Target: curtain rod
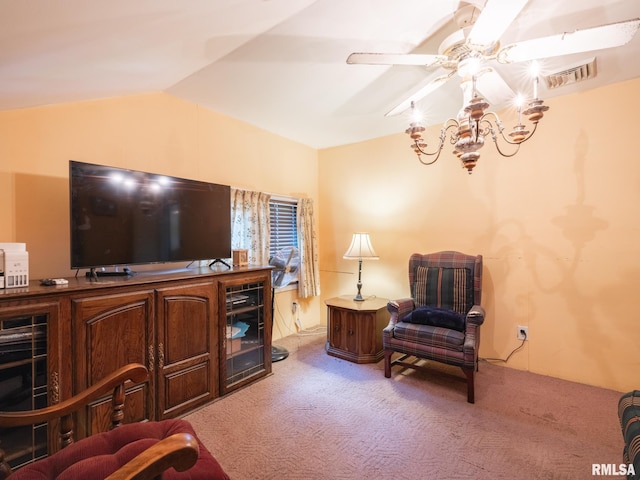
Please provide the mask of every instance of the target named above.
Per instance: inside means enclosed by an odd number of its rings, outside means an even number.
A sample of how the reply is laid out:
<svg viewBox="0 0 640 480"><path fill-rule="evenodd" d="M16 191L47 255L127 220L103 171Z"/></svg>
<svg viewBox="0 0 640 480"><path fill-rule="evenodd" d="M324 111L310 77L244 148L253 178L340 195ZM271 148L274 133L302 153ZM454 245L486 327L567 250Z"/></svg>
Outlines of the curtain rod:
<svg viewBox="0 0 640 480"><path fill-rule="evenodd" d="M298 200L307 197L300 197L292 195L289 195L279 194L268 192L262 192L258 190L253 190L253 189L250 191L255 191L257 192L266 194L273 198L277 200L289 200L294 199ZM231 186L231 188L233 188L237 190L244 190L246 191L250 189L239 187Z"/></svg>

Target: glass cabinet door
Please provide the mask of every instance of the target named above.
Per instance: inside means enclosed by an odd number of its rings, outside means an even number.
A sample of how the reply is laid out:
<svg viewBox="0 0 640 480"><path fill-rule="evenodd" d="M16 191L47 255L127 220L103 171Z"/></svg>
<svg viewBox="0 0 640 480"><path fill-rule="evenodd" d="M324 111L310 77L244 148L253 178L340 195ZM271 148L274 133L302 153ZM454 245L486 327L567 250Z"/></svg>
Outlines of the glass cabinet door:
<svg viewBox="0 0 640 480"><path fill-rule="evenodd" d="M271 307L265 304L265 282L255 282L236 285L226 285L224 290L226 309L224 327L224 359L223 390L226 392L243 385L245 381L257 375L266 373L268 367L266 357L266 335L265 309Z"/></svg>
<svg viewBox="0 0 640 480"><path fill-rule="evenodd" d="M0 410L5 412L38 409L48 406L48 384L47 335L49 315L45 313L22 314L0 315ZM13 469L47 456L48 450L48 427L46 422L41 424L0 429L0 437L2 441L0 447L5 451L6 460Z"/></svg>

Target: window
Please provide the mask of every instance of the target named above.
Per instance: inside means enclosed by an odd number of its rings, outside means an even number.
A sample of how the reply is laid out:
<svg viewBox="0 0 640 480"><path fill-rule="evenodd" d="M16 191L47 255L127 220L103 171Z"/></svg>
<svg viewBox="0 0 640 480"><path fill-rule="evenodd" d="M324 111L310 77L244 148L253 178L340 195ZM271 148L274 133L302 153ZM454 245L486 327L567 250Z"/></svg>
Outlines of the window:
<svg viewBox="0 0 640 480"><path fill-rule="evenodd" d="M293 246L298 248L297 231L297 199L289 197L271 197L269 205L270 207L270 250L269 254L272 258L277 252L283 248Z"/></svg>

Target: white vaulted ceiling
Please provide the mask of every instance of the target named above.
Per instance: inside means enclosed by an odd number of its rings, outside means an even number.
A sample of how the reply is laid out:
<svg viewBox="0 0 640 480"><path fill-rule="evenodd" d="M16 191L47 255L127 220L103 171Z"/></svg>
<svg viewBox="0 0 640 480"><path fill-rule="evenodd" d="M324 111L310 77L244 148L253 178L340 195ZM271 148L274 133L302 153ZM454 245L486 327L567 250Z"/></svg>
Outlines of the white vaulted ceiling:
<svg viewBox="0 0 640 480"><path fill-rule="evenodd" d="M456 28L451 16L461 2L457 0L0 0L0 110L163 91L315 148L340 145L404 131L408 123L404 116L384 117L386 113L403 100L432 73L428 68L412 66L347 65L346 59L351 52L436 53L440 42ZM504 44L640 17L639 0L531 0L501 38ZM540 96L544 99L640 77L640 33L623 47L554 58L542 63L543 73L551 73L596 57L597 77L548 91L542 85ZM463 96L455 81L451 81L420 102L436 123L456 114ZM494 66L514 90L522 85L522 67L516 64ZM472 1L481 7L485 1Z"/></svg>

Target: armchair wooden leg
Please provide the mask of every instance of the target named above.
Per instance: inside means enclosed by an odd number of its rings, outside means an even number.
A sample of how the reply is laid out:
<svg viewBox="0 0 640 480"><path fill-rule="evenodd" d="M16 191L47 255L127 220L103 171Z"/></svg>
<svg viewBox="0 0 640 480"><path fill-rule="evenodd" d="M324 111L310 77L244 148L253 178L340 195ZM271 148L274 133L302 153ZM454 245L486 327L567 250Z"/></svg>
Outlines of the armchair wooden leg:
<svg viewBox="0 0 640 480"><path fill-rule="evenodd" d="M468 403L474 403L474 373L475 369L473 366L470 368L461 368L465 374L467 378L468 399Z"/></svg>
<svg viewBox="0 0 640 480"><path fill-rule="evenodd" d="M393 351L391 350L384 350L384 374L386 378L390 378L391 376L391 357L393 353Z"/></svg>

